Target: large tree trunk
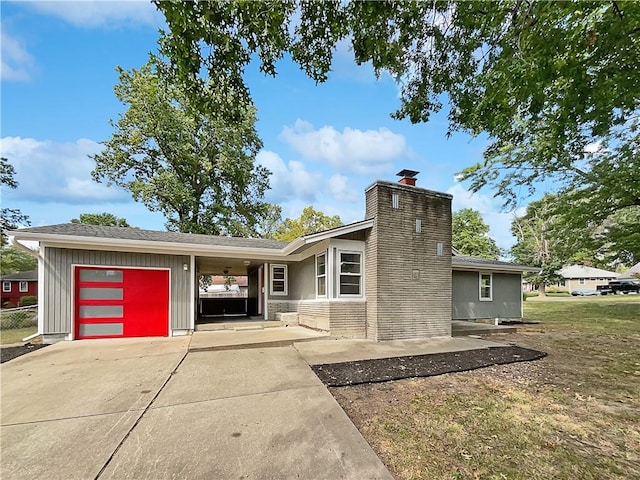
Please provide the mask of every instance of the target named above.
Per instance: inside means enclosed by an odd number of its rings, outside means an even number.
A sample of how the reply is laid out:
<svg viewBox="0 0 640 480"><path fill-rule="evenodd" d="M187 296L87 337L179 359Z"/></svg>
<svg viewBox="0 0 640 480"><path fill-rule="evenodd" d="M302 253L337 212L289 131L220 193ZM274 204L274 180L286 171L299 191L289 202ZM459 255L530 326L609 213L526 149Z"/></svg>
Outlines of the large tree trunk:
<svg viewBox="0 0 640 480"><path fill-rule="evenodd" d="M543 283L541 283L538 287L540 297L546 297L546 285Z"/></svg>

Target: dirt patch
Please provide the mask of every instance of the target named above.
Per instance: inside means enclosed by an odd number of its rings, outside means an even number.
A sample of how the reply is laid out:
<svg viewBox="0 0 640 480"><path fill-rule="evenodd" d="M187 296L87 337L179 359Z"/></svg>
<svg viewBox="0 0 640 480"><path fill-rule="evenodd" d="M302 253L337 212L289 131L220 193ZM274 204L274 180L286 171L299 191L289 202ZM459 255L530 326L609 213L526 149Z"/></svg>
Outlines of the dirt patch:
<svg viewBox="0 0 640 480"><path fill-rule="evenodd" d="M330 387L334 387L383 382L418 377L426 377L439 375L447 373L467 371L490 366L541 359L547 354L542 352L516 346L496 347L458 352L453 352L360 361L317 365L311 367L316 374L324 384Z"/></svg>
<svg viewBox="0 0 640 480"><path fill-rule="evenodd" d="M0 363L4 363L20 356L34 351L38 349L43 348L47 346L46 344L37 344L27 343L21 346L1 347L0 350Z"/></svg>

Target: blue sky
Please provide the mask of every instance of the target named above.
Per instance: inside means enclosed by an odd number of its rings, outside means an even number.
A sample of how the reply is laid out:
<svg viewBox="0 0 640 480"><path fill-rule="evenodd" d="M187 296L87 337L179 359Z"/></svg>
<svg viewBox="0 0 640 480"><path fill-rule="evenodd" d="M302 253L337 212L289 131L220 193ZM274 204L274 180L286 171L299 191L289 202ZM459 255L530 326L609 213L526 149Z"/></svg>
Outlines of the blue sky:
<svg viewBox="0 0 640 480"><path fill-rule="evenodd" d="M116 65L127 69L140 67L157 48L158 29L163 27L163 17L148 2L22 2L2 2L1 154L15 166L19 189L2 191L2 206L19 209L28 215L33 225L64 223L82 213L110 212L141 228L164 229L164 218L132 200L128 192L91 181L93 162L88 156L97 153L113 131L108 120L117 118L125 107L118 102L112 90L117 81ZM499 246L508 247L514 242L508 231L513 214L500 211L501 201L492 198L491 190L469 195L465 186L453 180L456 172L481 160L485 141L460 134L446 138L446 114L435 115L428 124L415 125L389 117L399 107L398 86L387 76L377 81L370 66L357 67L346 44L339 45L329 81L318 86L289 61L281 61L277 78L266 77L251 65L246 78L259 111L257 129L265 144L256 161L273 171L267 200L281 205L285 216L297 216L307 204L330 215L340 215L345 223L364 218L364 188L377 179L396 180L395 173L404 168L419 170L418 186L454 194L454 210L471 206L481 212Z"/></svg>

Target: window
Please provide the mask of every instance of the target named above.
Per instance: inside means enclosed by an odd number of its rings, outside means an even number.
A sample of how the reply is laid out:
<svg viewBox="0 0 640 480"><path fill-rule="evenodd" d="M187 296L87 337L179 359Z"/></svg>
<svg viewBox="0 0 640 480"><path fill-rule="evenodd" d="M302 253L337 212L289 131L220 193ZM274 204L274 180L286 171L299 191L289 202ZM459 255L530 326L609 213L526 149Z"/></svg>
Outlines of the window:
<svg viewBox="0 0 640 480"><path fill-rule="evenodd" d="M416 219L415 223L416 225L416 233L421 233L422 231L422 220L420 219Z"/></svg>
<svg viewBox="0 0 640 480"><path fill-rule="evenodd" d="M2 284L2 291L5 292L11 292L11 282L9 281L3 281Z"/></svg>
<svg viewBox="0 0 640 480"><path fill-rule="evenodd" d="M392 193L392 208L397 209L399 208L399 194L395 193Z"/></svg>
<svg viewBox="0 0 640 480"><path fill-rule="evenodd" d="M480 273L480 284L479 297L480 301L492 301L492 274Z"/></svg>
<svg viewBox="0 0 640 480"><path fill-rule="evenodd" d="M287 296L287 265L271 265L271 279L270 283L271 287L271 295Z"/></svg>
<svg viewBox="0 0 640 480"><path fill-rule="evenodd" d="M28 292L28 282L26 281L20 281L19 284L19 292Z"/></svg>
<svg viewBox="0 0 640 480"><path fill-rule="evenodd" d="M327 279L326 270L326 252L322 252L316 256L316 296L321 297L327 297L326 287L326 277Z"/></svg>
<svg viewBox="0 0 640 480"><path fill-rule="evenodd" d="M362 256L361 253L351 252L339 252L339 296L361 296L361 260Z"/></svg>
<svg viewBox="0 0 640 480"><path fill-rule="evenodd" d="M582 285L586 284L585 283L585 279L584 278L580 278L579 280L579 284Z"/></svg>

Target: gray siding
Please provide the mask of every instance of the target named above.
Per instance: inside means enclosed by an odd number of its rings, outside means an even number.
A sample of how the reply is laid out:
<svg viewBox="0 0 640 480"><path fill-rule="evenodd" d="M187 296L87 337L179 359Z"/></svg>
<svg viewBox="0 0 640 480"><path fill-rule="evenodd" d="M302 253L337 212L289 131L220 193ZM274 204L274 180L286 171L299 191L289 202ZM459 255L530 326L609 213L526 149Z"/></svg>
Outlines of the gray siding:
<svg viewBox="0 0 640 480"><path fill-rule="evenodd" d="M521 288L521 279L520 274L493 273L493 284L492 301L479 301L479 273L471 271L452 271L453 284L452 289L452 319L467 320L486 318L521 318L522 293Z"/></svg>
<svg viewBox="0 0 640 480"><path fill-rule="evenodd" d="M451 196L418 188L385 182L377 182L366 191L366 218L375 217L375 223L366 241L365 249L366 259L367 337L377 340L409 339L451 335ZM392 208L392 194L399 195L399 208ZM416 218L422 221L422 232L416 233ZM437 243L442 243L442 255L437 255Z"/></svg>
<svg viewBox="0 0 640 480"><path fill-rule="evenodd" d="M178 256L86 250L74 250L48 247L45 252L44 269L44 330L44 334L71 333L73 310L73 278L72 265L81 265L127 267L170 268L171 287L171 303L170 316L172 329L190 329L190 312L191 290L190 280L192 272L183 270L183 264L189 264L191 259L187 256Z"/></svg>
<svg viewBox="0 0 640 480"><path fill-rule="evenodd" d="M288 266L289 282L288 298L292 300L296 300L315 299L315 255L314 255L300 262L291 264Z"/></svg>

